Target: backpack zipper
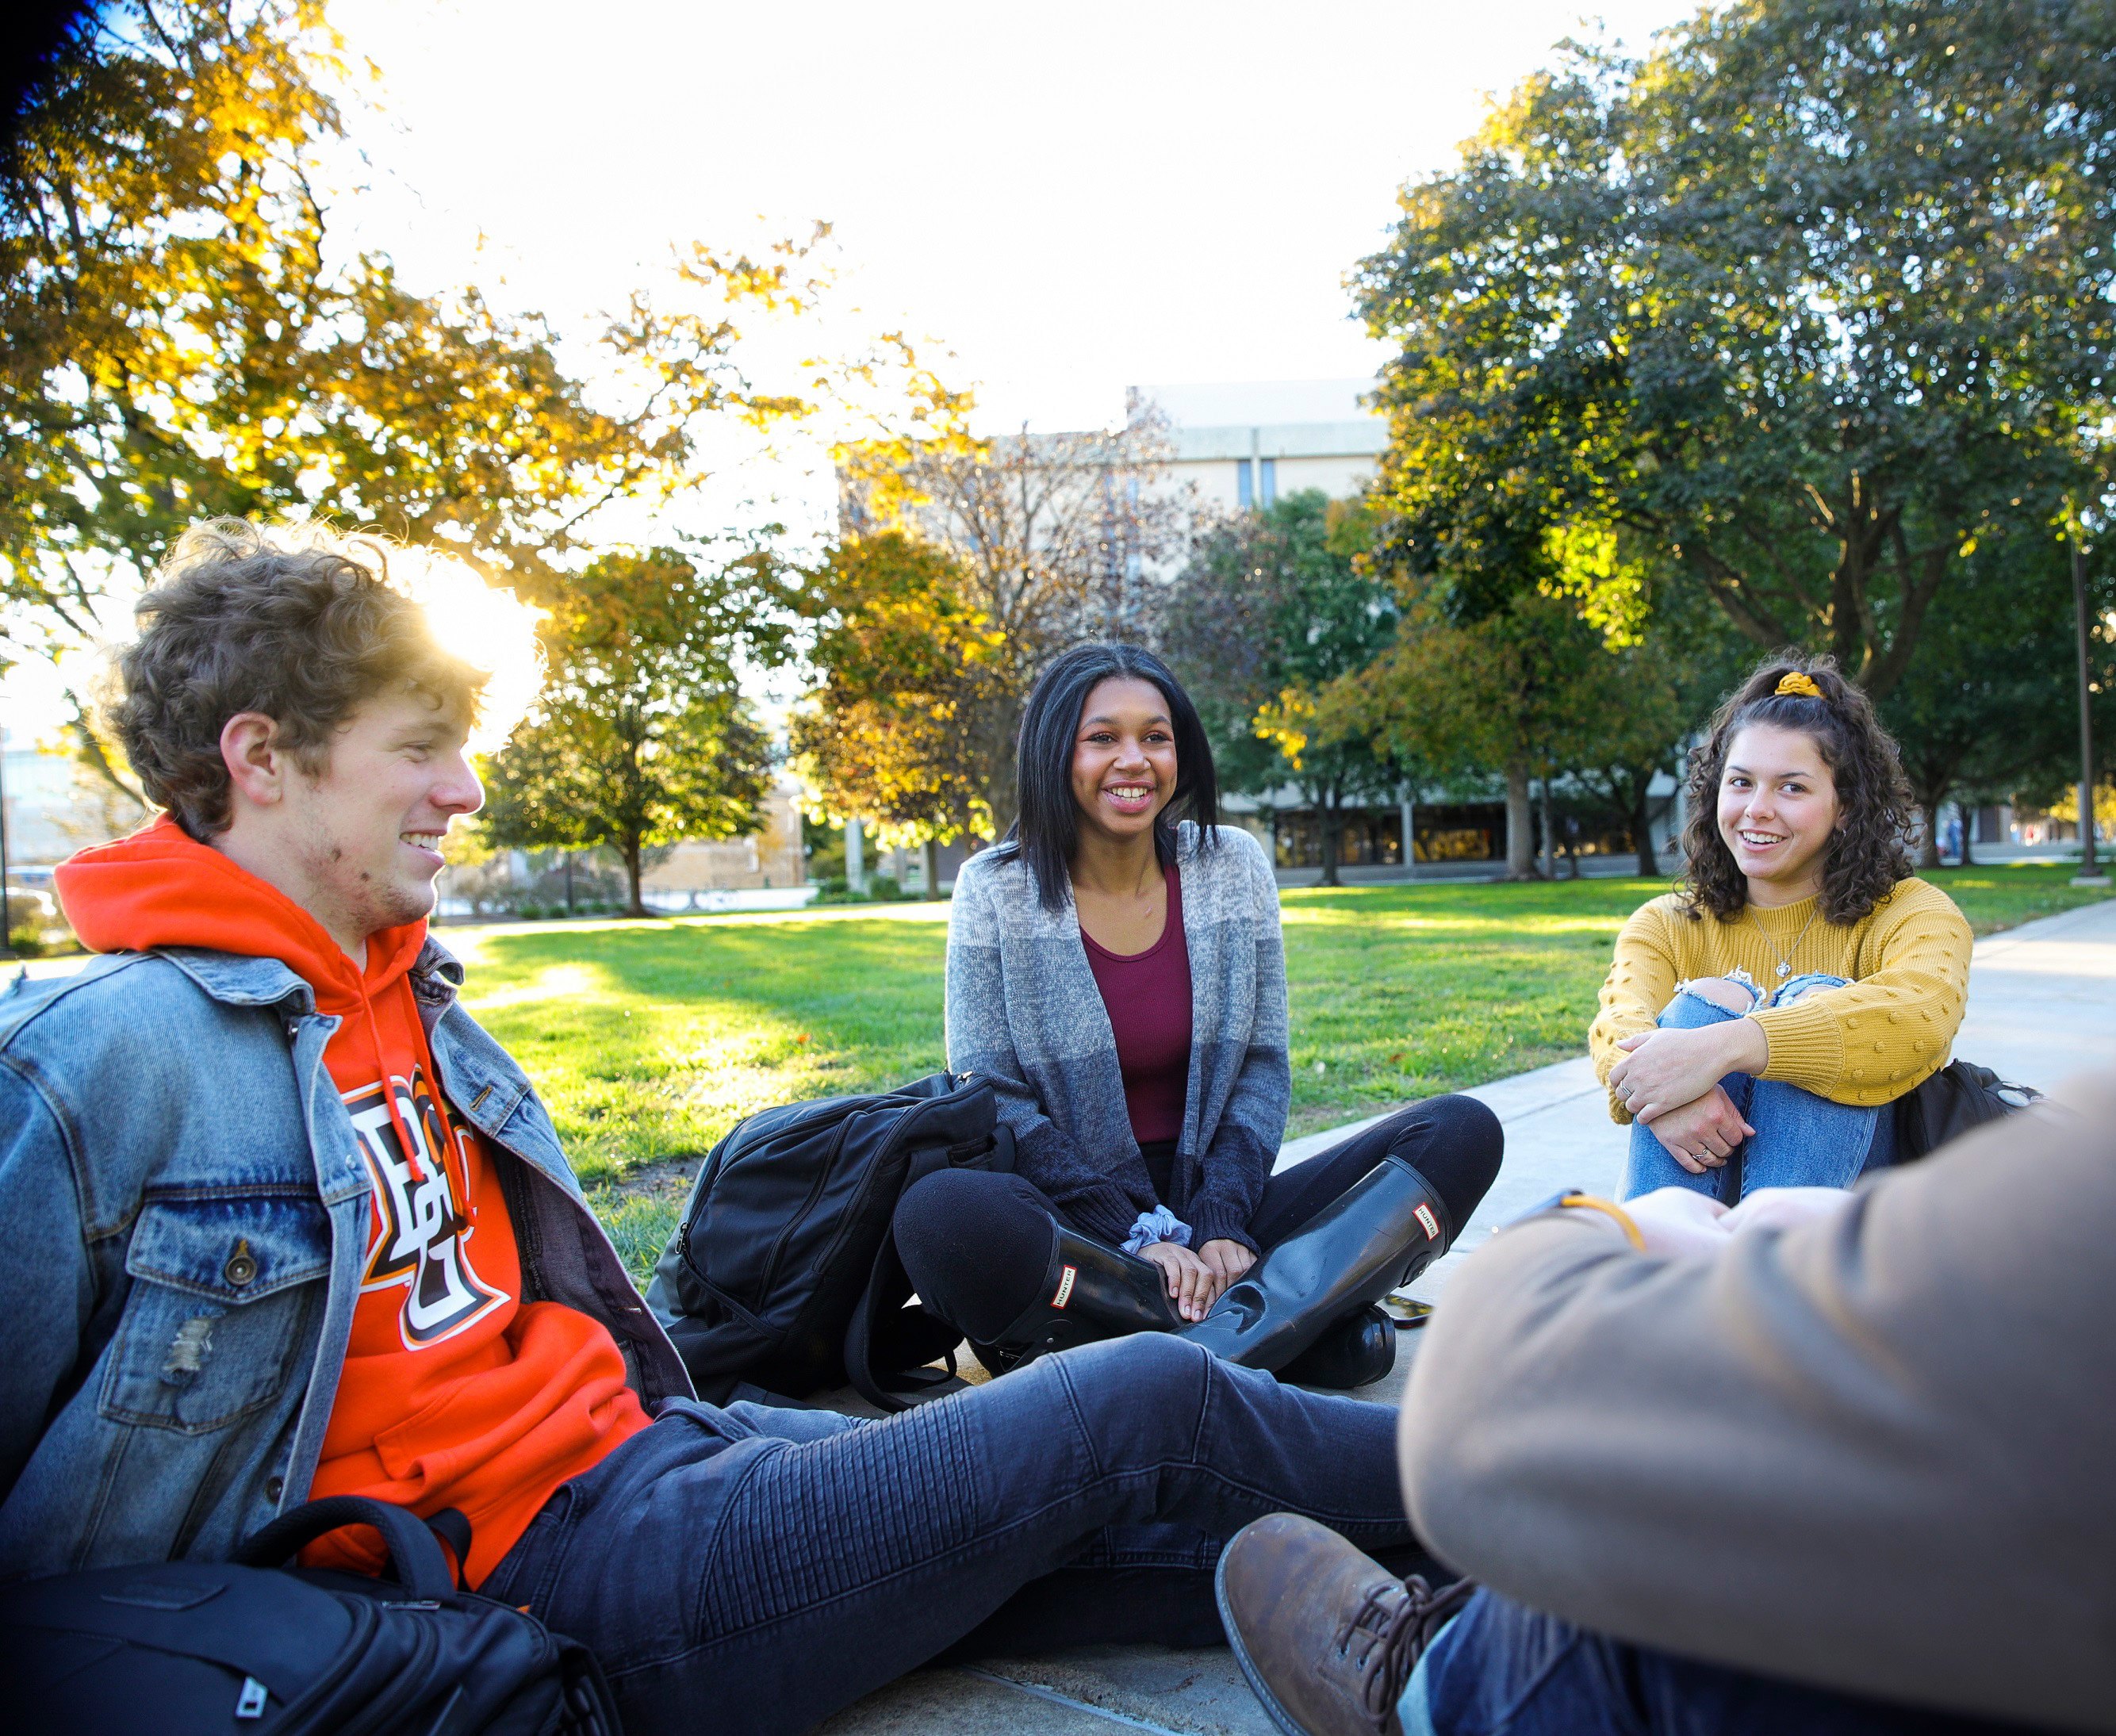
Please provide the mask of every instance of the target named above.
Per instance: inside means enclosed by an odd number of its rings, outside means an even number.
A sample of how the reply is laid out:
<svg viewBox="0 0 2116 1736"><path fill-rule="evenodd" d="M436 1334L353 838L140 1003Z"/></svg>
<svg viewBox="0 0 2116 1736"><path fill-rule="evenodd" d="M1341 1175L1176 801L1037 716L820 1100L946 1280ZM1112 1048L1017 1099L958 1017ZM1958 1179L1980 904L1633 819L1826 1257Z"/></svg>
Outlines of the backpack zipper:
<svg viewBox="0 0 2116 1736"><path fill-rule="evenodd" d="M798 1210L789 1217L773 1247L757 1288L757 1298L759 1302L770 1293L786 1246L795 1229L813 1210L832 1174L841 1155L853 1112L840 1118L830 1146L825 1163L821 1165L807 1196Z"/></svg>

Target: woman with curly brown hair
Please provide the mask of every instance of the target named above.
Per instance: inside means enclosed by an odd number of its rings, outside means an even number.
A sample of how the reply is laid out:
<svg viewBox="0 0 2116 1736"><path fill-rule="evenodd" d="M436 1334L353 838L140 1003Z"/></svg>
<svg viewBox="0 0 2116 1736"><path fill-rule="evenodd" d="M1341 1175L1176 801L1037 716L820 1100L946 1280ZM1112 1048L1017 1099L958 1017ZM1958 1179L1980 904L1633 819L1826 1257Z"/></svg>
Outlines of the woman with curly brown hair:
<svg viewBox="0 0 2116 1736"><path fill-rule="evenodd" d="M1764 1187L1844 1186L1893 1156L1893 1103L1944 1065L1964 1010L1971 935L1958 909L1939 889L1913 877L1905 845L1916 820L1897 749L1863 692L1844 679L1830 659L1768 659L1718 711L1707 742L1690 756L1684 886L1642 907L1623 927L1589 1042L1615 1119L1633 1125L1624 1197L1672 1185L1718 1195L1729 1157L1741 1151L1743 1193Z"/></svg>

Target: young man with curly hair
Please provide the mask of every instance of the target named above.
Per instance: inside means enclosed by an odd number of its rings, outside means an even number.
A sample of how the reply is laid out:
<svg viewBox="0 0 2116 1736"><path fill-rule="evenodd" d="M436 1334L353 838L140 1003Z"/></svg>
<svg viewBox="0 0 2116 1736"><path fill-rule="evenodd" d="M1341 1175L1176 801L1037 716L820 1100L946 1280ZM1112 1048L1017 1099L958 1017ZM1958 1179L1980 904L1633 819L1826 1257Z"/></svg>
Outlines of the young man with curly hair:
<svg viewBox="0 0 2116 1736"><path fill-rule="evenodd" d="M1916 819L1898 750L1865 696L1826 659L1766 659L1720 708L1691 765L1685 840L1686 885L1640 908L1621 931L1589 1042L1616 1119L1632 1124L1623 1195L1630 1199L1669 1185L1717 1193L1732 1157L1741 1155L1741 1190L1806 1185L1843 1187L1892 1159L1893 1103L1945 1064L1965 1008L1972 935L1959 911L1939 888L1913 877L1905 847Z"/></svg>
<svg viewBox="0 0 2116 1736"><path fill-rule="evenodd" d="M226 1554L274 1515L315 1495L357 1493L469 1517L467 1577L598 1653L631 1730L794 1731L950 1646L1212 1635L1210 1573L1221 1540L1273 1508L1303 1511L1370 1547L1407 1549L1386 1408L1306 1394L1164 1334L1083 1348L886 1422L694 1400L681 1362L582 1201L546 1113L520 1068L461 1007L462 968L426 931L444 838L482 798L464 749L485 676L439 645L420 609L385 584L371 546L283 540L228 521L188 534L143 602L114 721L162 819L61 869L59 890L78 933L103 956L70 978L17 985L0 1003L0 1215L16 1238L0 1285L12 1348L0 1364L0 1577ZM310 1559L371 1566L367 1533L338 1532Z"/></svg>

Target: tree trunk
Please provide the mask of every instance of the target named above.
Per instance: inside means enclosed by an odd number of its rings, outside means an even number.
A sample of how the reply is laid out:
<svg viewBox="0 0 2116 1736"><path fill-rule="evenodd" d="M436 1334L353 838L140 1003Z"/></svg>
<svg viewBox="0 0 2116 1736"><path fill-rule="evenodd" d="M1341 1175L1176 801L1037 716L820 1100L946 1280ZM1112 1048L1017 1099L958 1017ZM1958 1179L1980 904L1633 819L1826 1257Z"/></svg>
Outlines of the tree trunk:
<svg viewBox="0 0 2116 1736"><path fill-rule="evenodd" d="M939 883L938 844L935 838L929 837L922 842L921 861L924 883L923 897L927 899L938 899L941 894Z"/></svg>
<svg viewBox="0 0 2116 1736"><path fill-rule="evenodd" d="M1652 834L1648 790L1650 777L1635 783L1631 822L1638 860L1638 870L1642 878L1658 879L1662 872Z"/></svg>
<svg viewBox="0 0 2116 1736"><path fill-rule="evenodd" d="M1332 796L1318 800L1317 809L1321 823L1320 838L1322 864L1319 885L1330 887L1340 887L1339 861L1341 836L1340 818L1335 797Z"/></svg>
<svg viewBox="0 0 2116 1736"><path fill-rule="evenodd" d="M622 852L628 888L628 915L635 917L646 917L651 914L644 905L642 886L642 845L639 834L627 834L622 843Z"/></svg>
<svg viewBox="0 0 2116 1736"><path fill-rule="evenodd" d="M1543 879L1553 881L1557 879L1556 858L1556 843L1552 823L1548 776L1539 778L1539 811L1541 836L1541 853L1540 875Z"/></svg>
<svg viewBox="0 0 2116 1736"><path fill-rule="evenodd" d="M1505 879L1515 882L1535 879L1532 812L1529 774L1525 763L1516 761L1508 764L1505 772L1506 832Z"/></svg>
<svg viewBox="0 0 2116 1736"><path fill-rule="evenodd" d="M1913 788L1919 801L1923 820L1922 837L1919 850L1918 866L1925 870L1942 866L1939 837L1939 815L1948 792L1949 783L1939 783L1926 788Z"/></svg>
<svg viewBox="0 0 2116 1736"><path fill-rule="evenodd" d="M1962 818L1962 833L1959 866L1966 869L1975 866L1972 851L1973 834L1976 828L1976 809L1972 806L1963 811Z"/></svg>

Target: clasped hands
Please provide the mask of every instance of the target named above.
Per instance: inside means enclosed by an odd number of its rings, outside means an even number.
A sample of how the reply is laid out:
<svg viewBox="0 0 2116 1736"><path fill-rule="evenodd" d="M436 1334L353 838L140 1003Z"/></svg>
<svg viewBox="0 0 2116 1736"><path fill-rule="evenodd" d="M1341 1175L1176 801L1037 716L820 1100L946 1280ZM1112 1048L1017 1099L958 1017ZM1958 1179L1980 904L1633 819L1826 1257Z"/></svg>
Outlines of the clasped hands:
<svg viewBox="0 0 2116 1736"><path fill-rule="evenodd" d="M1201 1320L1221 1293L1254 1265L1257 1257L1244 1244L1223 1238L1205 1242L1195 1252L1177 1242L1165 1241L1148 1244L1139 1252L1161 1268L1169 1295L1183 1319L1192 1322Z"/></svg>
<svg viewBox="0 0 2116 1736"><path fill-rule="evenodd" d="M1743 1118L1718 1082L1730 1072L1760 1072L1769 1059L1769 1041L1761 1027L1750 1018L1736 1018L1696 1028L1656 1029L1620 1039L1617 1046L1626 1052L1612 1070L1609 1084L1635 1120L1649 1126L1677 1162L1694 1174L1723 1165L1736 1146L1755 1131Z"/></svg>
<svg viewBox="0 0 2116 1736"><path fill-rule="evenodd" d="M1834 1216L1847 1208L1856 1196L1848 1190L1815 1187L1765 1188L1750 1194L1732 1209L1710 1196L1686 1187L1670 1186L1626 1201L1624 1209L1642 1236L1644 1252L1660 1257L1715 1256L1737 1237L1762 1230L1790 1230ZM1613 1223L1599 1215L1582 1211L1568 1215L1585 1223Z"/></svg>

